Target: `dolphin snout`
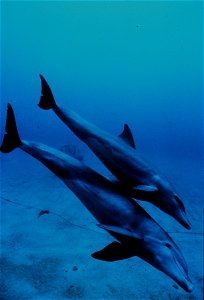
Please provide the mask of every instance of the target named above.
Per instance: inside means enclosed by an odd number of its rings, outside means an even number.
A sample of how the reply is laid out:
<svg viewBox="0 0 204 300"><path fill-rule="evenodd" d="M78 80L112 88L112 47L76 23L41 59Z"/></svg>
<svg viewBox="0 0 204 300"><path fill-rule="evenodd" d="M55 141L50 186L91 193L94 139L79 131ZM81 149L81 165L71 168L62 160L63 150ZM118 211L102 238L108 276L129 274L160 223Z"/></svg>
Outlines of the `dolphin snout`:
<svg viewBox="0 0 204 300"><path fill-rule="evenodd" d="M193 285L190 278L189 278L188 274L183 268L183 266L181 269L181 265L176 261L177 265L180 270L181 271L177 273L176 277L174 277L174 280L187 292L191 293L193 289Z"/></svg>
<svg viewBox="0 0 204 300"><path fill-rule="evenodd" d="M184 213L186 212L181 210L177 212L177 219L179 223L187 229L190 230L191 228L191 224L187 217L186 213Z"/></svg>
<svg viewBox="0 0 204 300"><path fill-rule="evenodd" d="M193 285L190 279L188 277L188 279L181 283L180 284L185 291L191 293L193 290Z"/></svg>
<svg viewBox="0 0 204 300"><path fill-rule="evenodd" d="M193 284L191 283L189 283L186 290L187 290L187 292L191 293L193 290Z"/></svg>
<svg viewBox="0 0 204 300"><path fill-rule="evenodd" d="M190 230L191 228L191 224L189 220L188 220L186 216L185 217L183 216L182 215L180 219L179 217L179 220L180 224L184 226L186 229Z"/></svg>

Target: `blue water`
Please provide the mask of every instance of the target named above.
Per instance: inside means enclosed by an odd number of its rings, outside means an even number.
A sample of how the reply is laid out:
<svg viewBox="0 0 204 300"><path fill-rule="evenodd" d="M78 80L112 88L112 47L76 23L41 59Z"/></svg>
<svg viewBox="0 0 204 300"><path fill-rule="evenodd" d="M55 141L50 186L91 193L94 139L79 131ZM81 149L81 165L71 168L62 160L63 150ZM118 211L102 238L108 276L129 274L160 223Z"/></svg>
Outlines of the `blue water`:
<svg viewBox="0 0 204 300"><path fill-rule="evenodd" d="M164 173L186 199L187 207L191 210L194 217L194 232L201 232L202 220L201 206L203 205L202 195L203 139L203 90L202 1L126 1L95 1L91 2L81 1L35 1L3 1L1 15L1 43L1 140L4 132L7 101L11 102L15 112L20 134L23 139L38 141L58 148L65 144L77 145L84 154L85 162L96 169L102 170L102 166L93 155L56 117L53 113L40 110L37 105L40 97L40 84L39 73L44 75L51 87L56 99L60 104L73 110L91 122L115 135L121 134L124 123L128 123L134 135L138 151ZM18 150L16 152L7 156L1 155L2 165L6 173L6 178L2 182L2 196L12 197L12 185L17 196L20 186L15 184L17 178L13 174L27 164L34 168L33 174L45 171ZM175 290L161 299L200 299L200 281L194 294L190 297L184 293ZM51 299L52 291L46 296L39 292L37 298L27 298L26 287L17 299ZM125 293L108 295L109 299L125 299L120 295L127 295L131 299L137 299L132 289L129 294ZM72 293L67 298L102 299L98 296L94 298L89 290L87 298L82 294ZM158 299L158 294L148 291L148 297L143 294L142 299ZM198 265L194 264L194 270L200 269L201 257L200 249ZM27 177L24 172L25 180L30 180L32 194L32 174ZM48 178L48 184L55 184L53 179ZM162 223L170 230L172 226ZM40 184L38 193L44 188ZM185 245L187 257L188 241ZM25 192L20 187L21 195ZM45 182L48 170L44 178Z"/></svg>

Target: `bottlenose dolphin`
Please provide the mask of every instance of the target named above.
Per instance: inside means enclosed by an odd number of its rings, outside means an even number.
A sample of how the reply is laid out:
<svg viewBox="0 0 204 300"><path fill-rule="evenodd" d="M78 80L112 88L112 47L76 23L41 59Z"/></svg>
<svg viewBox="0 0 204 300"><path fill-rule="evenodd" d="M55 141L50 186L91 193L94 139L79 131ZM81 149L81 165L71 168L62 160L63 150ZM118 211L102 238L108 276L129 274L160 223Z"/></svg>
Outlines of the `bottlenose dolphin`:
<svg viewBox="0 0 204 300"><path fill-rule="evenodd" d="M107 261L114 261L136 256L141 258L170 277L187 292L191 292L193 288L191 281L188 275L188 271L186 263L182 254L178 247L168 234L155 222L141 206L121 192L111 181L94 171L78 160L69 156L64 153L39 143L25 141L20 139L17 129L14 114L11 106L8 104L6 127L6 132L0 149L2 153L7 153L18 147L38 160L42 163L64 182L69 189L75 194L96 219L99 223L99 227L107 231L117 240L100 251L92 254L94 258Z"/></svg>
<svg viewBox="0 0 204 300"><path fill-rule="evenodd" d="M48 84L42 75L40 75L42 87L42 93L39 104L39 107L46 110L51 108L61 120L87 145L119 181L121 188L125 190L129 196L136 199L149 201L160 209L174 218L187 229L191 228L189 220L187 218L185 208L178 195L174 193L169 183L160 176L140 158L135 150L136 148L133 136L127 124L125 124L123 132L117 137L113 136L106 132L100 129L83 119L73 111L69 110L65 110L56 103L51 90Z"/></svg>

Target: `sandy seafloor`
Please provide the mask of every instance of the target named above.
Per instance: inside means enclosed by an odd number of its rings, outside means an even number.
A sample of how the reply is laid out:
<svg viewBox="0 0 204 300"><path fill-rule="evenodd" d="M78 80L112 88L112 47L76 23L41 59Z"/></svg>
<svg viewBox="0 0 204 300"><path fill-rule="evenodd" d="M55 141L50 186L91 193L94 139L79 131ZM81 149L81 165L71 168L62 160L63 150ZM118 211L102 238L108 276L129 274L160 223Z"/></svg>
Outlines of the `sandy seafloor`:
<svg viewBox="0 0 204 300"><path fill-rule="evenodd" d="M174 220L149 204L143 205L173 238L182 251L189 267L189 274L195 287L192 293L188 294L179 287L168 277L137 257L112 263L99 261L92 258L91 253L100 250L114 239L96 226L96 221L66 186L41 164L20 150L16 151L8 155L1 154L1 165L2 169L1 184L1 266L2 274L0 300L38 300L93 299L97 300L108 299L120 300L133 299L186 299L202 300L203 268L203 238L202 234L203 224L202 164L198 161L176 161L168 157L155 157L150 155L149 160L157 166L175 187L185 205L192 224L192 230L188 231L183 228ZM91 156L86 160L94 169L101 170L96 160L91 163ZM49 210L50 214L45 214L40 217L38 215L41 210Z"/></svg>

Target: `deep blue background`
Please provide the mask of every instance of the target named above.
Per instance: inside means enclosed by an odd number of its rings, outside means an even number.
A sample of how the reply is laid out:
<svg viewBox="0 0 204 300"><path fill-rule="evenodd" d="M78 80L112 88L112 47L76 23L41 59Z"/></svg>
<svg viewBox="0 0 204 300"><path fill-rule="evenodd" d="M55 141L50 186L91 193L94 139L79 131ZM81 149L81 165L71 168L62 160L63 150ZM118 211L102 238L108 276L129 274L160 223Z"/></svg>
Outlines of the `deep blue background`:
<svg viewBox="0 0 204 300"><path fill-rule="evenodd" d="M149 154L173 156L186 159L201 159L202 151L202 114L202 6L201 2L88 2L71 2L30 1L26 2L2 2L2 85L1 136L4 131L6 104L10 100L15 110L21 137L25 139L40 141L55 146L65 143L80 143L56 118L51 112L43 112L37 106L40 95L40 82L38 74L42 73L48 81L58 102L67 107L72 109L88 120L114 134L119 134L125 122L129 123L133 131L139 151Z"/></svg>

